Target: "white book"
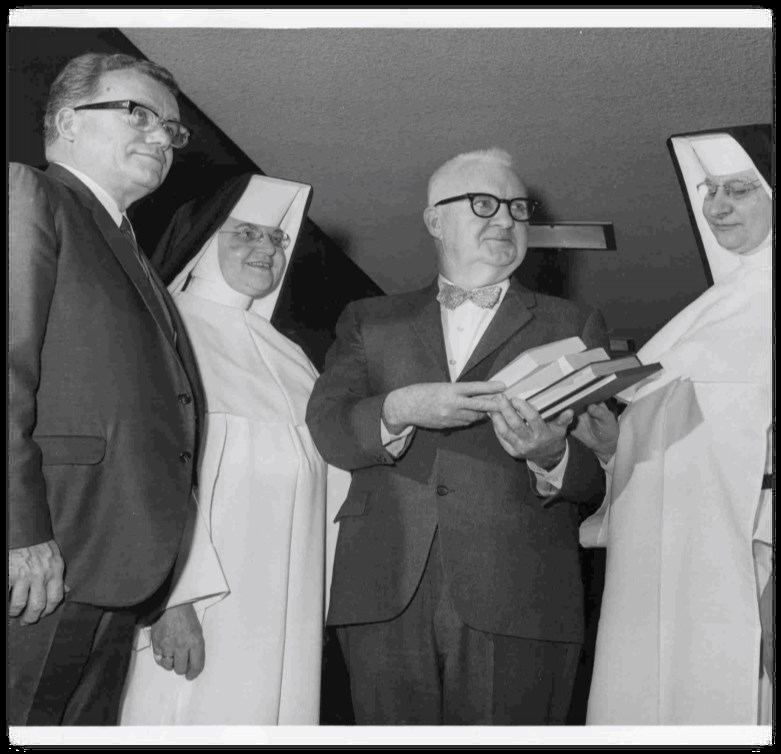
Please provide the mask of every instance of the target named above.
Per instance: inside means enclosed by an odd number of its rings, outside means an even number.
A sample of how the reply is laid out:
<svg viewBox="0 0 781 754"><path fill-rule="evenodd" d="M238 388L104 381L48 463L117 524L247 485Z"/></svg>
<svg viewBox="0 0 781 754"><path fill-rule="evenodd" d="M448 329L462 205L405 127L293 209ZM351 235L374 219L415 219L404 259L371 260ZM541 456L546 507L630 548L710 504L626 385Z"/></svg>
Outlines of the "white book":
<svg viewBox="0 0 781 754"><path fill-rule="evenodd" d="M501 369L489 379L503 382L508 386L513 385L537 369L550 363L565 355L586 351L586 344L578 337L570 337L526 350Z"/></svg>
<svg viewBox="0 0 781 754"><path fill-rule="evenodd" d="M584 351L565 355L546 365L540 367L506 389L504 394L509 398L520 398L526 400L566 376L592 363L606 360L610 358L604 348L594 348Z"/></svg>

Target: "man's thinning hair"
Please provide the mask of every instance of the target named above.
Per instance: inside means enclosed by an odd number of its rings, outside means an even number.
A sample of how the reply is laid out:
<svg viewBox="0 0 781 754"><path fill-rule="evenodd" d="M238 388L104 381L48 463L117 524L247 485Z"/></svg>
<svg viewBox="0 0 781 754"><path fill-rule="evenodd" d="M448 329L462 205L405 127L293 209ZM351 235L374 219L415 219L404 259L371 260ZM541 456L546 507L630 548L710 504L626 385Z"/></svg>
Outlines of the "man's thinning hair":
<svg viewBox="0 0 781 754"><path fill-rule="evenodd" d="M165 68L151 61L137 58L124 54L94 53L90 52L77 57L68 62L51 85L44 118L44 138L47 149L56 141L58 134L56 123L56 116L60 109L83 104L95 95L102 75L111 71L124 70L132 70L147 76L157 81L167 88L176 99L179 93L179 88L171 73Z"/></svg>
<svg viewBox="0 0 781 754"><path fill-rule="evenodd" d="M487 149L478 150L462 153L447 161L434 172L429 180L427 198L429 206L433 206L433 203L445 197L435 195L437 185L452 174L457 172L466 164L473 162L494 162L514 170L513 157L505 150L495 147Z"/></svg>

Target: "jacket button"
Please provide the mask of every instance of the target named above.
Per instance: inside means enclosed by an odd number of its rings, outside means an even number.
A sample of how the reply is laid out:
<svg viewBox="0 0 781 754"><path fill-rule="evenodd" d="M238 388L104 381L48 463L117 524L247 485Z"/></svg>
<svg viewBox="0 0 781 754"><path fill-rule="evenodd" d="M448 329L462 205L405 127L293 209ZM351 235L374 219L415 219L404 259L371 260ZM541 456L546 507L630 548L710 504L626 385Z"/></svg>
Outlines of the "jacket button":
<svg viewBox="0 0 781 754"><path fill-rule="evenodd" d="M186 393L178 394L178 402L183 405L191 404L192 399L191 395Z"/></svg>
<svg viewBox="0 0 781 754"><path fill-rule="evenodd" d="M445 486L444 485L441 485L437 486L436 491L437 495L441 496L445 496L449 493L449 489Z"/></svg>
<svg viewBox="0 0 781 754"><path fill-rule="evenodd" d="M187 451L180 453L179 458L180 462L185 464L190 462L192 458L192 454Z"/></svg>

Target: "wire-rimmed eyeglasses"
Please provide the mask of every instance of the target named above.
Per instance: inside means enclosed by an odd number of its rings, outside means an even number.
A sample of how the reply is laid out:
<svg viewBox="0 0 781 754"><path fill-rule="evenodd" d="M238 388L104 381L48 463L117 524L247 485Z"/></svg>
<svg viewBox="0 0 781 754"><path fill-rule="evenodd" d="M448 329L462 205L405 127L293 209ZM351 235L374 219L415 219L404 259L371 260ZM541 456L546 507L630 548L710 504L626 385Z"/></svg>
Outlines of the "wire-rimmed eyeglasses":
<svg viewBox="0 0 781 754"><path fill-rule="evenodd" d="M472 210L475 215L482 218L490 218L497 214L501 204L507 204L511 216L515 221L524 222L530 219L534 211L539 205L537 201L523 197L518 197L510 199L500 199L490 194L484 193L467 193L438 201L433 206L437 206L463 200L468 198Z"/></svg>
<svg viewBox="0 0 781 754"><path fill-rule="evenodd" d="M86 104L74 107L73 110L126 110L128 114L129 124L135 129L142 132L150 132L161 126L168 136L173 147L180 148L186 146L192 134L191 130L178 121L170 119L162 119L153 109L132 100L121 100Z"/></svg>
<svg viewBox="0 0 781 754"><path fill-rule="evenodd" d="M751 195L759 188L760 184L759 180L752 181L740 179L733 179L722 183L706 180L697 185L697 189L701 197L714 199L720 187L726 196L739 201Z"/></svg>
<svg viewBox="0 0 781 754"><path fill-rule="evenodd" d="M284 251L289 245L291 240L288 234L279 228L273 229L268 228L264 229L256 225L251 226L244 226L230 230L220 230L219 233L231 234L240 240L249 243L262 243L266 237L274 247Z"/></svg>

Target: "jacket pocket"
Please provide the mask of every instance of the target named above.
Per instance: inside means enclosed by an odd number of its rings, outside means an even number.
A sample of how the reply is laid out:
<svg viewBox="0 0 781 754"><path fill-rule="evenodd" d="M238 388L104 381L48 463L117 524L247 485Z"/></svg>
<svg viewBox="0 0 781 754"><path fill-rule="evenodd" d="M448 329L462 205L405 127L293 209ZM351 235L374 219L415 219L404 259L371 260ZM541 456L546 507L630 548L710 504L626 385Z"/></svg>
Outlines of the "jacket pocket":
<svg viewBox="0 0 781 754"><path fill-rule="evenodd" d="M360 492L362 493L349 494L345 501L342 505L334 519L335 523L346 517L353 517L362 516L365 512L367 501L371 493L367 492Z"/></svg>
<svg viewBox="0 0 781 754"><path fill-rule="evenodd" d="M56 435L49 436L34 436L34 440L41 448L43 460L43 465L62 465L66 464L81 465L95 465L104 459L106 448L106 439L98 436Z"/></svg>

